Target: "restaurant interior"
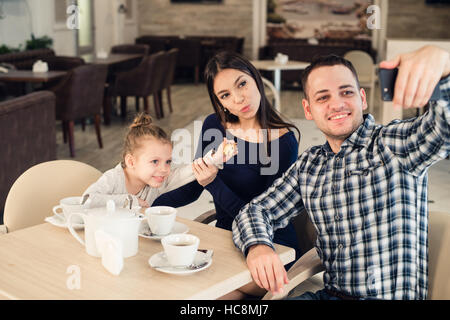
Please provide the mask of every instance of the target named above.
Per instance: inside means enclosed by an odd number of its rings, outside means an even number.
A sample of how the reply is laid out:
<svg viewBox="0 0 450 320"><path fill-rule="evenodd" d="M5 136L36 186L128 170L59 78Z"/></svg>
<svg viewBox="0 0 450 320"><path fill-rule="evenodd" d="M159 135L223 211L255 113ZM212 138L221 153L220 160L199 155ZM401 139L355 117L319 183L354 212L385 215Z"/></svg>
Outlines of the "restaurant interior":
<svg viewBox="0 0 450 320"><path fill-rule="evenodd" d="M213 110L204 79L203 71L209 59L222 50L237 52L252 61L265 80L266 93L282 116L296 125L301 131L299 154L311 146L324 143L324 137L312 121L306 120L301 102L304 95L300 80L303 70L317 55L334 54L346 57L354 63L367 94L370 107L365 111L373 115L377 124L387 124L395 119L408 119L424 114L422 109L393 109L392 102L382 101L376 66L382 61L416 49L426 44L432 44L450 51L449 1L409 0L314 1L251 0L0 0L0 220L2 237L41 224L61 198L78 195L104 172L116 166L121 160L125 133L137 114L144 111L173 138L180 128L189 131L191 158L195 152L202 122ZM440 231L429 243L438 244L429 251L436 264L430 266L430 274L448 273L445 281L433 280L431 299L450 299L449 259L444 245L450 245L450 158L433 165L428 172L428 210L445 216L433 228ZM17 299L103 299L133 299L138 295L123 296L106 293L102 278L82 288L95 294L82 296L75 291L34 289L29 291L3 284L0 276L0 297ZM30 199L14 195L14 187L19 188L20 180L34 173L29 169L56 160L68 160L83 163L95 169L94 179L73 183L78 173L67 174L71 167L57 173L47 169L37 172L28 189ZM213 228L215 222L209 217L204 221L205 213L214 211L213 197L205 189L197 201L177 209L177 214L192 231L197 229L189 221L198 221ZM320 289L323 285L321 267L314 267L300 274L301 284L291 294ZM15 201L28 203L27 216L39 207L49 209L15 226L14 218L7 219L8 201L11 211ZM188 292L187 299L214 299L227 292L219 283L200 292ZM184 299L180 292L189 285L187 277L182 279L178 292L160 292L162 299ZM64 272L58 279L53 269L50 277L61 282L69 276ZM280 255L289 263L290 253L281 248ZM133 283L126 283L124 292L133 292ZM68 243L79 247L67 230ZM227 249L234 254L239 254L229 241ZM208 234L198 227L206 244ZM127 278L127 259L121 277ZM219 251L215 249L214 258L220 261ZM146 260L151 255L149 249L145 248ZM52 197L44 195L51 190L55 192ZM149 272L147 265L138 272ZM250 274L240 275L247 282ZM0 273L8 272L2 265Z"/></svg>

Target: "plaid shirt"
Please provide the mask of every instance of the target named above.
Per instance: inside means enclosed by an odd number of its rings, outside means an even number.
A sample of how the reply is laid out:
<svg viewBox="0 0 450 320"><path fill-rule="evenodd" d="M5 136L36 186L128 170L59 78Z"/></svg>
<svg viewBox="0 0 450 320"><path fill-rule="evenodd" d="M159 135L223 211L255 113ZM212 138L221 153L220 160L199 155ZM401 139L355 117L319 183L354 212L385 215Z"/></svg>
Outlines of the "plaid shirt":
<svg viewBox="0 0 450 320"><path fill-rule="evenodd" d="M427 295L428 222L427 207L427 169L434 163L448 155L450 150L450 76L440 81L441 99L431 105L430 110L420 117L404 121L396 120L386 126L376 125L371 115L365 115L362 125L342 144L341 149L336 155L327 144L313 147L301 154L295 163L265 192L243 207L233 223L233 241L246 254L250 246L257 244L266 244L273 248L272 241L274 230L286 226L289 220L306 208L318 234L315 246L325 268L324 283L326 288L357 296L384 299L425 299Z"/></svg>

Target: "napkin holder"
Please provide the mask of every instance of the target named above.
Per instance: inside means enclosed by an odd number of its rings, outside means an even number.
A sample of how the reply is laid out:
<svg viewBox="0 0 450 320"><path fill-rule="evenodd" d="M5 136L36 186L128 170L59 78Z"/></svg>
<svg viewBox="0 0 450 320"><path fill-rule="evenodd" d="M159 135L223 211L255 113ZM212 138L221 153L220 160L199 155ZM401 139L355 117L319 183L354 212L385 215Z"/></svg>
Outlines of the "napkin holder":
<svg viewBox="0 0 450 320"><path fill-rule="evenodd" d="M275 62L279 64L284 65L288 62L289 59L288 56L281 53L278 53L276 57L275 58Z"/></svg>
<svg viewBox="0 0 450 320"><path fill-rule="evenodd" d="M105 50L101 50L97 52L97 58L101 59L105 59L108 58L108 54Z"/></svg>
<svg viewBox="0 0 450 320"><path fill-rule="evenodd" d="M43 60L37 60L33 65L32 67L32 71L35 73L41 73L48 72L48 65L47 63L42 61Z"/></svg>
<svg viewBox="0 0 450 320"><path fill-rule="evenodd" d="M96 244L97 248L101 255L102 264L111 274L115 275L119 275L123 268L123 263L122 242L112 236L106 232L100 229L95 232L95 236Z"/></svg>

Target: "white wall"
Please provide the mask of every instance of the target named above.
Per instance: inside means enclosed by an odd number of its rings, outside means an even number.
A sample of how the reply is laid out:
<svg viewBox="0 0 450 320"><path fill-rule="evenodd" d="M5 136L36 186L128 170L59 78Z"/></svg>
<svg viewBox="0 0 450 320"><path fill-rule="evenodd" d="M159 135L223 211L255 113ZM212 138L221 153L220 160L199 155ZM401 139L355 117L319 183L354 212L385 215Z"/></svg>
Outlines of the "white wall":
<svg viewBox="0 0 450 320"><path fill-rule="evenodd" d="M3 0L3 11L5 15L5 19L0 19L0 45L5 44L12 47L18 47L20 43L24 49L26 40L30 39L32 31L37 38L46 35L53 39L53 48L58 55L67 55L72 56L76 55L76 32L67 28L65 23L56 24L54 14L55 10L54 5L54 1L64 1L62 0ZM119 16L117 9L120 3L124 3L124 0L94 0L94 6L96 30L95 29L96 51L102 49L109 51L112 45L124 43L133 43L138 34L137 19L137 4L135 0L133 1L134 11L134 19L123 19L122 24L119 18L124 16L123 14Z"/></svg>
<svg viewBox="0 0 450 320"><path fill-rule="evenodd" d="M26 40L31 39L31 32L37 37L46 35L53 39L53 47L57 54L62 55L75 55L75 32L67 28L65 24L55 25L54 8L54 0L3 0L3 11L6 16L5 19L0 19L0 44L4 44L17 48L21 43L24 50Z"/></svg>
<svg viewBox="0 0 450 320"><path fill-rule="evenodd" d="M118 14L118 8L121 3L125 4L125 0L95 0L96 39L96 45L97 51L104 50L108 52L113 45L128 43L134 43L138 33L137 20L137 4L135 0L133 2L133 8L134 18L131 20L124 19L124 14Z"/></svg>

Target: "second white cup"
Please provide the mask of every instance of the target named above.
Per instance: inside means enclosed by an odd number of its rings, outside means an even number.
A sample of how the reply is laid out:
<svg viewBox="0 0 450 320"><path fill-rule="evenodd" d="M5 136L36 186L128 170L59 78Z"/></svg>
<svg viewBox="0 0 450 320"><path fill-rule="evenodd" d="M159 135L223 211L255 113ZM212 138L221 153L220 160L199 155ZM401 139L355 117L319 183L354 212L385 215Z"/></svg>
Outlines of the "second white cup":
<svg viewBox="0 0 450 320"><path fill-rule="evenodd" d="M198 237L191 234L173 234L162 238L161 243L163 247L168 261L170 265L175 266L187 266L193 263L200 241Z"/></svg>
<svg viewBox="0 0 450 320"><path fill-rule="evenodd" d="M82 212L84 208L82 204L81 206L82 197L78 196L74 196L76 197L67 197L60 200L60 204L56 206L53 207L53 213L66 221L68 221L69 216L73 213ZM73 220L74 223L79 224L83 223L82 217L76 216ZM62 212L58 212L59 209Z"/></svg>
<svg viewBox="0 0 450 320"><path fill-rule="evenodd" d="M145 216L146 214L148 224L152 233L156 235L166 235L170 233L173 227L175 220L177 211L175 208L167 206L156 206L145 209Z"/></svg>

